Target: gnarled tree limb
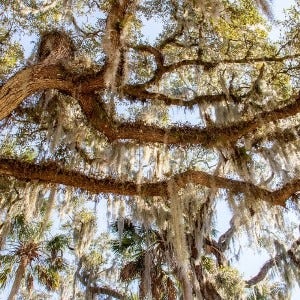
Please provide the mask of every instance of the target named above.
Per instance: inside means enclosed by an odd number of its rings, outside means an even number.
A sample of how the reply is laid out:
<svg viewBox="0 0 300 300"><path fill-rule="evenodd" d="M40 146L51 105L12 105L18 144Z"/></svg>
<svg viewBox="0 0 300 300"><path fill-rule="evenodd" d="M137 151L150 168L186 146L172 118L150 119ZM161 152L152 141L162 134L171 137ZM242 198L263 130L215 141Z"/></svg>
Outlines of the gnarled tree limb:
<svg viewBox="0 0 300 300"><path fill-rule="evenodd" d="M70 75L62 66L56 65L47 66L37 65L20 71L5 84L0 90L0 120L7 116L27 97L40 90L53 89L57 89L65 92L78 99L84 113L92 126L107 136L109 140L126 139L134 139L144 143L153 142L184 145L199 144L209 147L220 145L228 144L228 142L234 142L243 136L270 122L272 122L292 116L300 112L300 98L298 97L290 104L273 110L261 113L249 120L237 122L231 125L221 127L217 126L210 126L203 129L187 126L182 127L178 126L174 126L166 129L155 126L146 125L142 122L130 123L118 123L106 115L94 92L88 92L90 82L94 89L94 91L103 89L104 85L102 72L89 79L82 85L82 79L73 82Z"/></svg>
<svg viewBox="0 0 300 300"><path fill-rule="evenodd" d="M265 278L269 270L274 266L279 263L279 261L283 259L287 256L290 256L292 260L295 260L294 253L295 250L299 247L300 243L300 239L298 239L292 244L290 249L285 252L287 253L281 253L270 259L263 265L257 275L246 281L246 285L249 287L256 284L261 281ZM298 258L298 264L300 260Z"/></svg>
<svg viewBox="0 0 300 300"><path fill-rule="evenodd" d="M0 175L12 176L21 180L37 180L43 182L68 185L74 187L83 189L92 193L113 193L123 195L130 195L155 196L168 197L168 179L154 183L147 183L137 184L131 181L121 181L111 178L100 179L86 175L80 172L68 170L63 168L56 163L52 162L41 164L37 164L2 158L0 161ZM244 193L248 195L252 195L255 199L260 199L274 205L279 205L284 206L289 197L300 190L300 179L287 184L280 189L272 192L249 183L211 175L206 172L189 170L185 172L174 175L171 179L176 185L178 189L183 188L189 183L197 184L211 188L218 188L227 189L234 193Z"/></svg>

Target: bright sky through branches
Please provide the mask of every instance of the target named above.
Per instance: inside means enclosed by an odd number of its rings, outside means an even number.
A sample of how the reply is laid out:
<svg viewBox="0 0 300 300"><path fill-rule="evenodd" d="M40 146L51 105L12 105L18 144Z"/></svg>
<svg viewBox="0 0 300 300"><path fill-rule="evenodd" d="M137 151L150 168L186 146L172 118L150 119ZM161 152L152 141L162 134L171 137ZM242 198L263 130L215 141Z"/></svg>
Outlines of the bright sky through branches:
<svg viewBox="0 0 300 300"><path fill-rule="evenodd" d="M255 255L253 249L249 249L247 250L243 250L242 259L237 263L236 267L243 273L246 278L250 278L250 277L255 275L259 269L263 264L270 256L265 252L261 252L260 255ZM143 34L150 43L153 43L162 31L163 27L161 20L153 19L148 20L144 20ZM294 0L273 0L272 8L273 8L274 20L280 20L284 19L284 10L289 8L294 4ZM229 227L230 216L228 212L227 216L224 216L218 225L220 226L220 232L224 231L224 229ZM172 113L172 121L176 122L181 121L185 118L184 114L178 112L178 108L176 107ZM270 35L271 40L278 40L280 32L279 28L273 25ZM291 300L299 300L300 294L300 289L298 285L293 291ZM223 211L227 209L221 204L222 207L218 207ZM199 115L195 112L195 118ZM190 119L188 121L193 123L194 122ZM191 118L190 114L187 118ZM245 242L245 248L247 247Z"/></svg>
<svg viewBox="0 0 300 300"><path fill-rule="evenodd" d="M202 272L195 272L202 254L214 255L212 279L216 285L211 300L216 300L217 289L238 299L243 290L265 279L254 274L266 269L264 265L270 257L275 257L265 272L280 270L278 277L297 300L300 292L294 288L300 276L290 284L285 275L299 269L290 254L296 248L292 242L298 235L298 221L288 209L300 189L299 133L294 128L294 118L299 123L300 102L289 80L297 78L299 70L300 49L294 34L286 34L282 52L274 44L279 35L279 29L272 29L270 40L266 38L265 25L256 9L252 10L248 0L241 0L241 16L237 6L230 0L228 9L218 0L200 0L197 7L194 0L186 0L188 4L178 10L178 1L173 1L165 11L163 0L156 12L157 0L141 2L141 7L131 6L132 0L110 1L107 9L92 7L89 16L84 7L97 2L78 1L84 5L83 12L70 5L68 17L64 0L50 20L54 25L54 31L46 32L51 26L44 19L36 26L25 18L21 20L31 28L27 36L17 29L14 33L16 39L22 39L26 54L19 71L6 82L0 90L4 114L12 113L13 122L3 125L9 136L2 141L5 146L18 134L15 154L14 143L1 159L1 175L12 175L21 180L31 181L24 189L26 221L34 216L33 207L39 214L39 202L47 200L47 216L55 207L55 200L65 216L65 205L70 205L67 215L72 219L74 254L81 259L84 250L82 242L85 237L87 250L96 230L107 229L105 222L96 227L95 220L118 220L119 237L123 234L124 222L128 202L128 215L141 224L151 224L167 234L167 245L155 269L145 262L142 269L154 275L163 265L170 266L165 258L173 255L176 267L174 275L184 279L183 298L194 293L199 300L199 286L205 290L213 290L209 280L201 279ZM75 205L95 202L95 198L76 189L83 189L93 193L111 193L111 198L103 200L97 207L102 213L78 211ZM291 5L292 1L271 1L275 22L283 17L282 9ZM60 196L55 197L55 189L38 190L36 180L60 186L58 192ZM281 74L296 69L288 65L290 60L297 63L296 73L287 78ZM212 30L198 12L213 16ZM140 20L136 16L144 16L143 36L140 40ZM242 284L235 284L221 280L223 275ZM10 6L17 16L21 15L19 7ZM57 217L45 218L40 214L44 224ZM188 275L194 273L196 281L192 283ZM287 254L291 256L290 264L284 260ZM286 31L300 28L292 24ZM176 23L179 29L170 37ZM36 142L36 149L26 148ZM266 0L255 0L258 6ZM224 274L224 261L229 267ZM18 160L11 159L11 155L18 155ZM24 119L31 127L23 126ZM54 226L50 233L60 229ZM81 200L76 204L72 197ZM67 31L74 24L74 30ZM242 252L239 260L239 248Z"/></svg>
<svg viewBox="0 0 300 300"><path fill-rule="evenodd" d="M262 252L259 256L254 254L253 250L249 249L243 252L243 256L239 262L239 266L237 266L241 271L247 278L252 276L257 273L257 271L266 260L269 256L266 253ZM284 10L289 8L294 4L294 0L273 0L273 11L275 20L282 20L284 17ZM292 293L291 300L300 300L300 288L299 283L294 289ZM276 40L279 38L280 30L274 26L271 31L270 36L272 40ZM229 218L225 221L229 223ZM223 225L224 227L224 222Z"/></svg>

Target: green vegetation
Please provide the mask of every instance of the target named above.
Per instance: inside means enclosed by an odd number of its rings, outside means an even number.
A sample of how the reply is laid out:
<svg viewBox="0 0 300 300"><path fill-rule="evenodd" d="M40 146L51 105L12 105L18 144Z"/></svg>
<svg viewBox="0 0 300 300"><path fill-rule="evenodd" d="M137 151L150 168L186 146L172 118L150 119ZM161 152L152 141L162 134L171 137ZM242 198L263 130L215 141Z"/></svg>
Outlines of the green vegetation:
<svg viewBox="0 0 300 300"><path fill-rule="evenodd" d="M299 130L300 96L300 1L287 11L285 21L275 21L270 3L266 0L103 0L98 1L66 0L0 1L0 295L0 299L155 299L254 300L289 299L296 284L300 282L299 194L300 188ZM246 255L250 265L259 254L266 257L265 263L257 264L257 274L244 275L240 262ZM269 40L270 30L275 23L282 30L277 42ZM161 32L155 38L152 33L152 24L161 25Z"/></svg>

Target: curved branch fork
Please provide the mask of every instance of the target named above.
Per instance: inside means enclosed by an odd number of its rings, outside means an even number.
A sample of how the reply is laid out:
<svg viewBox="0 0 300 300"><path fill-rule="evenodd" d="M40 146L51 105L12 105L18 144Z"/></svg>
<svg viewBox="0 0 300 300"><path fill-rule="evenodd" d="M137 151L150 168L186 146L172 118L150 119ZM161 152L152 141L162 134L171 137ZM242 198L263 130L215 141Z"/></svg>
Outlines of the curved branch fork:
<svg viewBox="0 0 300 300"><path fill-rule="evenodd" d="M196 127L184 126L174 126L166 129L141 123L118 123L108 117L101 102L97 101L96 91L105 89L103 72L100 72L87 79L79 78L73 81L73 76L61 65L37 65L21 70L4 84L0 90L0 119L7 117L23 100L38 91L50 89L56 89L66 93L77 99L87 119L94 128L107 136L109 140L126 139L133 139L144 143L153 142L182 145L201 145L209 147L213 147L235 141L265 124L292 116L300 112L300 99L296 98L292 103L272 111L262 113L250 120L241 121L228 126L220 127L212 125L202 129Z"/></svg>
<svg viewBox="0 0 300 300"><path fill-rule="evenodd" d="M74 90L74 84L69 80L65 79L65 73L64 69L60 66L55 65L51 65L47 66L38 64L34 66L24 69L18 72L3 85L0 90L0 120L1 120L8 116L13 110L17 108L20 103L25 99L36 92L43 90L52 89L57 89L65 92L70 93Z"/></svg>

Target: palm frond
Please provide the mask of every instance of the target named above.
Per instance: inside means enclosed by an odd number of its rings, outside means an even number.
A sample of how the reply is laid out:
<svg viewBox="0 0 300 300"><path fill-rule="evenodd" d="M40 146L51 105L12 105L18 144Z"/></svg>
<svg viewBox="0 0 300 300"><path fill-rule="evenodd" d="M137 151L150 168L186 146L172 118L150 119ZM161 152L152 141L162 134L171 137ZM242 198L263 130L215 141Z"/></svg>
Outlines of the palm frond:
<svg viewBox="0 0 300 300"><path fill-rule="evenodd" d="M57 235L52 238L51 240L47 241L46 246L46 250L50 251L57 251L64 250L67 246L69 242L69 238L65 235L61 234L62 235Z"/></svg>
<svg viewBox="0 0 300 300"><path fill-rule="evenodd" d="M117 239L111 241L112 249L115 253L124 254L129 253L127 252L134 253L142 251L141 243L140 241L140 237L138 236L134 237L122 237L121 240Z"/></svg>
<svg viewBox="0 0 300 300"><path fill-rule="evenodd" d="M10 267L3 268L0 272L0 288L3 289L7 286L6 285L8 282L11 276L12 270L12 266L8 266Z"/></svg>
<svg viewBox="0 0 300 300"><path fill-rule="evenodd" d="M45 266L38 265L35 269L37 273L38 277L39 283L45 286L49 291L58 289L60 285L60 277L59 273L55 270L51 268L43 267Z"/></svg>
<svg viewBox="0 0 300 300"><path fill-rule="evenodd" d="M13 255L9 254L4 254L6 255L0 255L0 268L7 265L11 265L15 263L16 259L17 258Z"/></svg>
<svg viewBox="0 0 300 300"><path fill-rule="evenodd" d="M141 276L142 273L144 269L144 258L142 257L141 256L138 260L132 261L126 264L121 270L120 275L120 279L125 282L128 281L130 281L140 276Z"/></svg>
<svg viewBox="0 0 300 300"><path fill-rule="evenodd" d="M136 234L136 229L137 231L138 226L133 223L132 220L128 219L129 218L124 218L124 223L123 234L126 235ZM110 224L110 228L112 229L112 232L117 233L118 231L118 218L117 220Z"/></svg>

